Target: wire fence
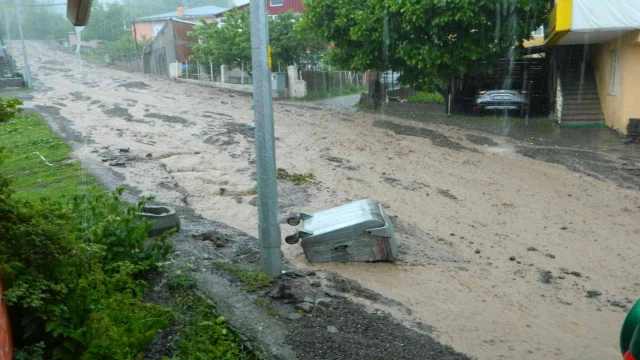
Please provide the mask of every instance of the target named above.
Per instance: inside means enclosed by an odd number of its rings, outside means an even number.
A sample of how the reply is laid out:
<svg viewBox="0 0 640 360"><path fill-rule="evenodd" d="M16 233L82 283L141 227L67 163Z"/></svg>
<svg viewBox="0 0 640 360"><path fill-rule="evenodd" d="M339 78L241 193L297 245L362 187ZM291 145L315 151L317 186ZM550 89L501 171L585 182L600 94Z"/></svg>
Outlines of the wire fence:
<svg viewBox="0 0 640 360"><path fill-rule="evenodd" d="M300 74L301 79L307 81L307 91L309 95L313 95L325 93L342 93L348 90L354 91L358 88L364 85L364 74L355 72L345 71L316 71L302 70Z"/></svg>
<svg viewBox="0 0 640 360"><path fill-rule="evenodd" d="M182 66L182 72L179 77L181 78L214 82L222 82L221 70L220 66L211 62L206 63L195 61L186 61ZM242 66L239 68L235 68L227 70L227 78L225 83L251 85L253 84L252 77L247 71L249 69Z"/></svg>

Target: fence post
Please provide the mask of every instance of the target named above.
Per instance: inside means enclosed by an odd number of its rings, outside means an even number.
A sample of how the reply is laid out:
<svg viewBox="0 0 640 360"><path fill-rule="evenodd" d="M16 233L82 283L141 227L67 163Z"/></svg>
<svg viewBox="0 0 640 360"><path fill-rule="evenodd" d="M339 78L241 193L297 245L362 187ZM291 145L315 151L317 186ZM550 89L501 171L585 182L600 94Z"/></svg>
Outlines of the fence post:
<svg viewBox="0 0 640 360"><path fill-rule="evenodd" d="M325 77L325 73L323 70L322 74L323 80L324 92L327 93L327 83Z"/></svg>
<svg viewBox="0 0 640 360"><path fill-rule="evenodd" d="M244 85L244 61L241 61L241 84Z"/></svg>
<svg viewBox="0 0 640 360"><path fill-rule="evenodd" d="M338 72L339 76L339 84L340 88L340 92L341 94L343 90L342 83L342 78L341 76L342 72Z"/></svg>
<svg viewBox="0 0 640 360"><path fill-rule="evenodd" d="M188 60L184 60L186 61L186 78L189 79L189 67Z"/></svg>
<svg viewBox="0 0 640 360"><path fill-rule="evenodd" d="M211 81L214 82L213 66L211 61L210 63L210 73Z"/></svg>

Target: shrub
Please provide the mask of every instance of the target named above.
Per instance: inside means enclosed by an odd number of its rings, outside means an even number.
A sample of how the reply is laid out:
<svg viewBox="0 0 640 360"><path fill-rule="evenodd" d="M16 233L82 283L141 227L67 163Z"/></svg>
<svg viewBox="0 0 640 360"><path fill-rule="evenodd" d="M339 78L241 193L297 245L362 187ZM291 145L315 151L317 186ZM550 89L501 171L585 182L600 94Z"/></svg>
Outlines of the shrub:
<svg viewBox="0 0 640 360"><path fill-rule="evenodd" d="M0 97L0 122L5 122L13 118L22 112L22 109L19 107L24 104L21 100L14 98L6 98Z"/></svg>
<svg viewBox="0 0 640 360"><path fill-rule="evenodd" d="M445 100L441 94L437 93L433 93L420 91L415 95L407 97L407 101L411 102L426 103L431 103L444 104Z"/></svg>
<svg viewBox="0 0 640 360"><path fill-rule="evenodd" d="M147 286L140 276L153 269L169 250L165 235L147 242L147 233L151 226L136 215L144 204L130 205L120 200L123 188L111 194L99 189L93 189L81 196L77 196L68 204L44 199L38 204L15 199L6 178L0 176L0 273L5 283L5 296L15 328L14 333L18 347L26 351L17 351L22 358L37 357L61 359L128 359L137 357L160 329L168 326L172 314L169 310L140 301Z"/></svg>

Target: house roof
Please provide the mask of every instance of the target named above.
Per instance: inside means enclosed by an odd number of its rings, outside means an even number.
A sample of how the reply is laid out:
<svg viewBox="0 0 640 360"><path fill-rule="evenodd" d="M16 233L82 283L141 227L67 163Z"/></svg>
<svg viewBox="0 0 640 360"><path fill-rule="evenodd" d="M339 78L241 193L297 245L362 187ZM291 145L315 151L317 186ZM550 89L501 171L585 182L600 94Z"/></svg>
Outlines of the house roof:
<svg viewBox="0 0 640 360"><path fill-rule="evenodd" d="M210 16L217 15L229 9L227 8L215 6L201 6L203 7L189 8L185 8L184 16L180 18L197 18ZM159 14L138 18L133 22L141 22L159 20L166 20L172 18L178 18L177 10L172 12L170 12Z"/></svg>

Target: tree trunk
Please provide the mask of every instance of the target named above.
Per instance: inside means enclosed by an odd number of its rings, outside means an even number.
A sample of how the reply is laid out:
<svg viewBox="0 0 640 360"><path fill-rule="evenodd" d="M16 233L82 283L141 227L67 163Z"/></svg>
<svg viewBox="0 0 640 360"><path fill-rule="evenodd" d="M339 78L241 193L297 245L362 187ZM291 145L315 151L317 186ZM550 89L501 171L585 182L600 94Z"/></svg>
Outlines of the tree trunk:
<svg viewBox="0 0 640 360"><path fill-rule="evenodd" d="M380 83L381 73L379 72L369 72L370 76L368 84L368 93L362 93L360 103L367 106L374 108L376 110L381 106L384 94L384 90L381 81Z"/></svg>

